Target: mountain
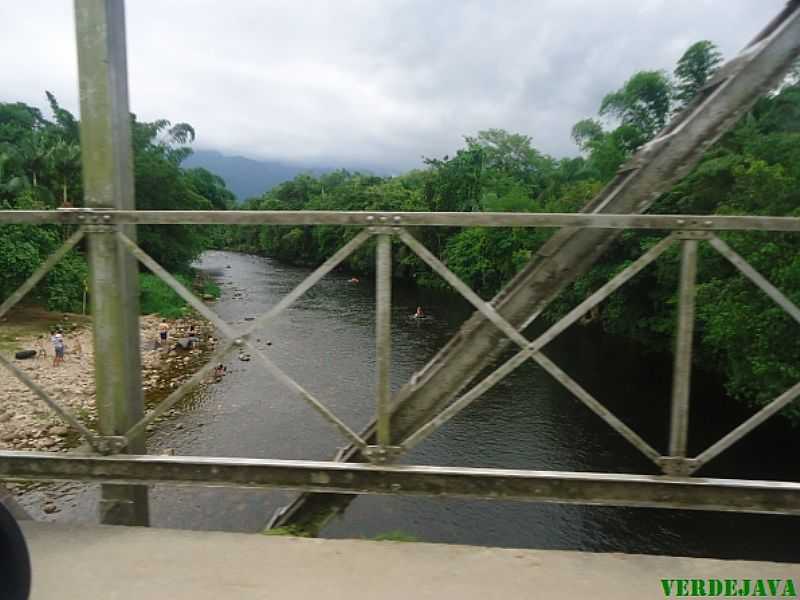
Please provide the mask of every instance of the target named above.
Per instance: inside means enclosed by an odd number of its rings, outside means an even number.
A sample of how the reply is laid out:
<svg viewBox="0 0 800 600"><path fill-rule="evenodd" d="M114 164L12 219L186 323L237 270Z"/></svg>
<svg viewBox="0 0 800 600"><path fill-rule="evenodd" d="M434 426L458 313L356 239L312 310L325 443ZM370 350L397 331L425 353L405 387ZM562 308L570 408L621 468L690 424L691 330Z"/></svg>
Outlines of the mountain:
<svg viewBox="0 0 800 600"><path fill-rule="evenodd" d="M213 150L197 150L182 163L183 168L202 167L223 178L231 191L241 200L252 197L259 196L280 183L293 179L296 175L306 172L317 175L332 171L330 168L310 168L270 161L258 161L239 156L227 156Z"/></svg>
<svg viewBox="0 0 800 600"><path fill-rule="evenodd" d="M272 161L262 161L250 159L240 156L228 156L212 150L196 150L181 164L185 168L202 167L224 179L228 187L240 201L252 197L259 196L273 187L281 183L292 179L303 172L318 176L333 171L341 167L311 167ZM381 169L365 169L351 169L380 174Z"/></svg>

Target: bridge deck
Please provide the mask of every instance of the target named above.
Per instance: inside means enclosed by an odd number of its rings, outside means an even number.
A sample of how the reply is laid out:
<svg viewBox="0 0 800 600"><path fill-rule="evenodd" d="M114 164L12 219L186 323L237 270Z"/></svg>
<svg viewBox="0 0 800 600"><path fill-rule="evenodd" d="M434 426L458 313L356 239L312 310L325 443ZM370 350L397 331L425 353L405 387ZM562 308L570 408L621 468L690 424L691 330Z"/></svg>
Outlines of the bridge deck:
<svg viewBox="0 0 800 600"><path fill-rule="evenodd" d="M34 573L33 600L102 598L112 600L181 600L260 599L273 598L306 600L314 598L358 600L423 599L491 599L546 598L550 600L585 598L617 600L664 598L659 578L800 578L800 565L792 564L611 554L505 549L434 544L340 540L320 540L215 532L203 532L117 527L62 525L29 522L23 525L31 550Z"/></svg>

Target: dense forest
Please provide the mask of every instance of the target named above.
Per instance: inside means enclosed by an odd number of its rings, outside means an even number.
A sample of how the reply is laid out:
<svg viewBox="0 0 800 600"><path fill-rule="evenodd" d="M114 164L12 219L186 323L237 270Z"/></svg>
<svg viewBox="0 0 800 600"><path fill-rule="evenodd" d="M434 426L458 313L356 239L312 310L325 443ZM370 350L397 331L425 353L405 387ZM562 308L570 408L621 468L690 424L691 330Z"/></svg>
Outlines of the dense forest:
<svg viewBox="0 0 800 600"><path fill-rule="evenodd" d="M82 206L83 201L80 154L79 123L71 113L60 106L54 96L48 92L47 97L54 120L47 120L39 109L22 103L0 103L0 209L51 209ZM192 152L188 146L194 139L195 131L186 122L173 125L169 121L140 122L131 114L136 203L137 208L167 210L226 209L234 204L234 197L221 178L202 168L183 169L180 164ZM0 298L5 298L29 276L70 234L75 227L62 225L2 225L0 229ZM207 247L218 244L220 229L171 225L167 226L140 226L138 232L140 244L155 259L185 282L191 283L190 263ZM33 292L31 299L53 310L81 311L87 282L86 247L82 244L78 251L68 254ZM175 315L182 302L152 275L141 273L142 307L144 312L167 312Z"/></svg>
<svg viewBox="0 0 800 600"><path fill-rule="evenodd" d="M571 134L580 151L579 157L556 159L535 149L529 136L493 129L468 137L454 155L425 159L425 167L394 178L339 171L317 177L302 175L244 203L247 209L274 210L516 211L549 212L576 212L611 178L622 163L686 105L723 60L713 43L704 40L689 47L672 72L639 71L600 101L597 117L576 122ZM669 214L754 214L800 216L800 87L796 70L780 87L761 99L736 127L709 150L699 165L670 192L660 198L650 212ZM798 325L711 249L704 247L700 257L695 358L700 367L723 375L732 396L761 405L800 380L800 345L794 343ZM544 229L419 228L413 233L483 297L490 297L521 268L553 231ZM597 318L606 331L636 339L652 351L669 351L674 330L679 262L677 249L672 250L604 303ZM318 265L357 232L350 227L271 227L233 228L226 233L226 247L261 253L297 264ZM732 233L721 236L795 302L800 302L800 236L770 233ZM661 239L657 232L629 231L620 236L601 261L550 307L547 318L558 317ZM396 276L425 287L446 287L419 259L395 244ZM345 268L368 275L373 269L373 245L350 257ZM789 415L800 421L800 408L787 409Z"/></svg>

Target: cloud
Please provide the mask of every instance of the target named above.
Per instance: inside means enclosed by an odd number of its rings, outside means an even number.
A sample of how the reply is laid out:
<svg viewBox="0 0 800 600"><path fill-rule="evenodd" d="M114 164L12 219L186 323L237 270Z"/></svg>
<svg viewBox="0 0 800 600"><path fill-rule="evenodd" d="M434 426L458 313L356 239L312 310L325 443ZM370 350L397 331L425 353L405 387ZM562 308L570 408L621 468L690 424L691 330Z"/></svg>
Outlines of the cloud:
<svg viewBox="0 0 800 600"><path fill-rule="evenodd" d="M576 153L568 134L574 121L595 114L602 96L640 69L672 70L678 57L694 41L707 38L717 43L726 57L734 56L783 5L783 0L550 0L489 0L395 0L287 1L137 0L126 3L131 108L143 121L161 118L192 123L198 132L197 146L251 157L334 165L373 165L398 170L419 165L420 157L452 154L466 136L494 126L530 135L538 148L557 157ZM0 100L44 105L44 89L53 91L66 108L78 112L77 73L72 2L65 0L29 0L24 3L0 2Z"/></svg>

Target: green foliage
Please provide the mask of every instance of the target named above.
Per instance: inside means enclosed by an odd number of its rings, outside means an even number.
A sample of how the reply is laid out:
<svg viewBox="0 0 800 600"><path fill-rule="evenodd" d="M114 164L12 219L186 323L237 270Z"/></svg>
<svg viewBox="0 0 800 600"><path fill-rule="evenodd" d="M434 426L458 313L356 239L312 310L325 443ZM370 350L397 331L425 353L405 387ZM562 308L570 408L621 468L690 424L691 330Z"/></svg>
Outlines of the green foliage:
<svg viewBox="0 0 800 600"><path fill-rule="evenodd" d="M372 540L379 541L408 542L419 542L420 540L415 536L399 530L394 530L376 535Z"/></svg>
<svg viewBox="0 0 800 600"><path fill-rule="evenodd" d="M426 169L391 178L380 178L342 171L316 178L304 175L248 202L246 208L266 210L509 211L572 212L580 210L618 170L621 164L665 124L668 116L690 101L721 61L715 45L704 41L690 47L676 66L674 83L661 71L644 71L631 76L620 89L604 97L598 115L612 120L583 119L571 131L583 157L558 161L535 150L530 137L494 129L467 138L453 156L426 159ZM780 89L760 100L729 134L716 143L692 172L656 202L651 211L668 214L752 214L800 216L800 88L791 76ZM694 355L699 366L723 375L732 395L761 406L800 379L800 346L786 342L797 336L796 324L713 250L701 246L696 333L698 344ZM552 230L420 228L411 233L485 298L491 297L523 267L546 240ZM647 351L671 352L675 330L679 252L674 247L601 305L600 322L607 331L638 340ZM338 227L244 227L226 241L233 247L263 253L298 264L319 264L355 235L354 229ZM724 235L733 248L797 303L800 299L800 235L738 234ZM629 230L620 235L597 264L573 284L549 307L545 317L553 319L563 314L636 259L662 237L659 233ZM395 244L395 276L426 286L446 289L446 285L411 253ZM373 270L374 246L368 245L345 262L345 269L369 275ZM800 422L800 408L790 408L785 413Z"/></svg>
<svg viewBox="0 0 800 600"><path fill-rule="evenodd" d="M194 288L203 296L211 296L216 299L220 298L221 292L221 287L212 280L204 276L199 282L195 280Z"/></svg>
<svg viewBox="0 0 800 600"><path fill-rule="evenodd" d="M674 214L750 214L800 216L800 88L790 79L779 91L758 101L754 109L711 149L692 172L656 202L651 212ZM700 258L696 333L699 344L695 354L698 365L723 375L730 393L746 402L763 405L800 379L800 350L786 341L797 334L795 322L713 250L704 249ZM603 304L602 323L607 331L637 339L653 350L670 351L676 314L679 261L677 251L669 252ZM795 234L731 233L721 236L759 272L796 302L800 301L800 240ZM619 237L599 264L577 282L554 306L554 316L568 309L645 251L657 238L650 233L631 231ZM678 110L689 101L721 61L714 45L702 41L687 50L676 69L675 98ZM630 153L630 144L611 142L625 125L611 131L575 138L588 155L587 161L604 180L612 174L600 166L613 153L608 150L618 148L625 159ZM800 408L792 405L783 412L800 423Z"/></svg>
<svg viewBox="0 0 800 600"><path fill-rule="evenodd" d="M640 71L632 76L619 90L608 94L602 100L599 113L604 116L612 116L618 118L622 125L629 125L638 134L630 138L638 143L632 142L628 149L632 150L651 137L665 125L669 114L672 92L671 83L667 75L659 71Z"/></svg>
<svg viewBox="0 0 800 600"><path fill-rule="evenodd" d="M78 121L47 91L47 99L54 116L53 122L45 119L39 110L21 103L0 103L0 209L47 209L82 205L82 191ZM137 208L159 210L226 209L234 205L234 198L220 178L202 169L183 170L179 164L192 151L185 145L195 139L195 130L186 123L172 124L164 119L149 123L138 122L131 114L136 200ZM67 226L13 226L0 226L0 297L5 298L25 280L73 231ZM189 266L205 248L223 246L225 235L222 227L144 226L139 228L139 241L144 250L171 272L190 274ZM64 258L32 293L31 300L42 303L52 309L76 311L82 308L86 276L85 245L81 245ZM153 305L153 311L169 311L173 302L151 285L144 305Z"/></svg>
<svg viewBox="0 0 800 600"><path fill-rule="evenodd" d="M140 295L140 310L142 314L155 314L168 318L177 318L183 316L189 308L186 302L165 283L156 276L150 273L139 273ZM197 273L192 281L190 274L175 274L176 279L186 287L200 296L211 296L218 299L221 292L220 287L213 281L201 273Z"/></svg>
<svg viewBox="0 0 800 600"><path fill-rule="evenodd" d="M140 295L140 309L142 314L155 314L167 318L177 318L185 314L186 303L166 283L151 273L140 273L139 277ZM179 274L175 277L186 287L191 287L191 281L187 276Z"/></svg>
<svg viewBox="0 0 800 600"><path fill-rule="evenodd" d="M588 118L580 121L574 125L571 131L571 137L578 147L584 152L588 151L592 148L592 144L598 141L604 134L602 126L598 121Z"/></svg>
<svg viewBox="0 0 800 600"><path fill-rule="evenodd" d="M315 537L311 532L296 525L290 525L286 526L263 530L262 534L268 536L282 536L301 537L308 538Z"/></svg>
<svg viewBox="0 0 800 600"><path fill-rule="evenodd" d="M624 162L664 126L668 117L691 101L722 60L713 43L701 41L687 49L674 70L674 82L662 71L640 71L601 100L597 119L583 119L571 131L582 156L558 160L536 150L530 137L493 128L467 137L453 156L425 159L425 168L396 177L381 177L343 170L320 176L300 175L245 203L241 208L264 210L471 211L572 212L579 210L613 177ZM667 214L752 214L800 216L800 79L794 74L765 97L707 152L703 160L668 193L659 198L650 211ZM800 347L792 343L797 325L721 257L703 245L698 276L696 364L723 375L733 396L762 405L800 379ZM37 109L21 104L0 104L0 203L7 208L55 207L66 198L80 198L80 180L71 157L77 140L77 122L50 97L56 120L49 123ZM206 228L140 227L139 238L147 253L189 282L189 264L206 247L224 247L262 253L296 264L319 265L358 233L355 227L252 226ZM221 179L202 169L183 170L180 165L195 134L189 125L165 122L141 123L132 118L137 206L152 209L224 209L233 206L233 198ZM468 229L429 227L409 231L483 297L491 297L528 262L552 233L549 229ZM673 343L679 258L673 248L602 304L599 318L606 331L636 339L649 351L670 351ZM784 234L729 233L723 239L796 303L800 300L800 236ZM9 294L69 233L61 226L13 226L0 227L0 293ZM608 247L602 259L547 309L546 318L557 318L654 245L662 236L648 231L626 231ZM78 252L63 261L35 293L40 301L54 307L74 307L86 272ZM184 303L155 277L145 273L142 280L142 310L177 317ZM447 287L414 254L394 243L395 276L425 287ZM370 242L344 262L343 268L370 276L374 267L374 243ZM800 407L785 412L800 422Z"/></svg>
<svg viewBox="0 0 800 600"><path fill-rule="evenodd" d="M675 80L674 97L678 104L678 109L682 108L690 102L705 83L714 73L722 61L722 56L715 44L707 40L702 40L689 47L679 60L674 72Z"/></svg>
<svg viewBox="0 0 800 600"><path fill-rule="evenodd" d="M49 310L61 311L78 313L82 312L84 291L88 291L88 266L85 258L81 255L74 252L64 257L59 263L46 277L44 281L44 291L46 299L46 304Z"/></svg>

